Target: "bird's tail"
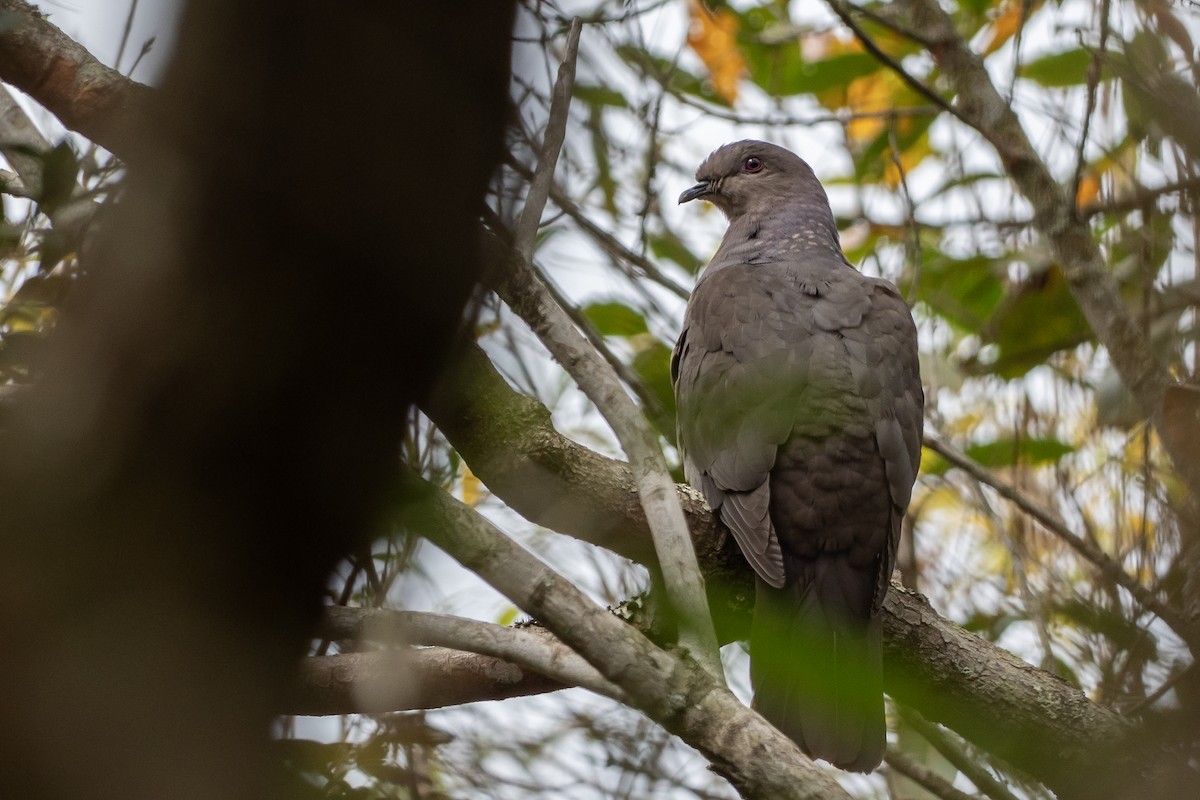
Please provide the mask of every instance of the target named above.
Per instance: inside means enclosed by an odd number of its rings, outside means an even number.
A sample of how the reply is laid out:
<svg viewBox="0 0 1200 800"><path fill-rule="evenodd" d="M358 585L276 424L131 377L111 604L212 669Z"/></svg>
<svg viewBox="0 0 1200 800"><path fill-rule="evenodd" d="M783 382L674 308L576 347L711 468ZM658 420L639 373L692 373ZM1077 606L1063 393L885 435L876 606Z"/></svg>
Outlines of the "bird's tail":
<svg viewBox="0 0 1200 800"><path fill-rule="evenodd" d="M814 567L812 578L778 590L758 580L751 644L751 677L755 692L754 708L812 757L819 758L847 771L870 772L881 763L886 741L882 691L881 622L870 610L869 598L864 608L862 598L845 596L862 586L861 574L840 574L854 569L841 558L821 559Z"/></svg>

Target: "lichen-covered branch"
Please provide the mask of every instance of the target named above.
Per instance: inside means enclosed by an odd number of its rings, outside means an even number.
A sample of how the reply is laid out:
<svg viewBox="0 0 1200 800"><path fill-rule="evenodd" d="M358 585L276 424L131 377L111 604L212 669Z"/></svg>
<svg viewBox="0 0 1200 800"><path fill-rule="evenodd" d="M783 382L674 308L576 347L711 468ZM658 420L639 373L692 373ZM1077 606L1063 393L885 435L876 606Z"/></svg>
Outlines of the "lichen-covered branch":
<svg viewBox="0 0 1200 800"><path fill-rule="evenodd" d="M125 153L129 121L150 101L152 89L128 78L98 61L83 47L66 35L35 7L21 0L0 0L0 12L4 12L4 25L0 26L0 79L24 91L53 113L64 125L118 155Z"/></svg>

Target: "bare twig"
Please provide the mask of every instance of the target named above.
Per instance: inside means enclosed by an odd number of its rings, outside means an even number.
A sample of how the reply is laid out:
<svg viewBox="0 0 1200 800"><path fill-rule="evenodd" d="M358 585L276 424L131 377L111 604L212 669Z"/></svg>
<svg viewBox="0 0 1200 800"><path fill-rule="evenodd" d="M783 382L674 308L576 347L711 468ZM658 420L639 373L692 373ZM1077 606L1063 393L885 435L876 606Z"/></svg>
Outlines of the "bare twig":
<svg viewBox="0 0 1200 800"><path fill-rule="evenodd" d="M977 758L969 755L938 727L910 708L901 708L900 712L906 724L926 740L952 765L966 776L978 790L992 800L1019 800L1016 796L1003 784L991 775L979 762Z"/></svg>
<svg viewBox="0 0 1200 800"><path fill-rule="evenodd" d="M513 246L524 264L531 263L537 230L553 183L554 172L565 136L570 101L574 86L575 70L582 24L578 18L571 25L568 37L566 54L560 66L553 92L550 114L539 158L514 235Z"/></svg>
<svg viewBox="0 0 1200 800"><path fill-rule="evenodd" d="M1087 74L1087 103L1082 125L1082 129L1076 149L1075 169L1072 181L1070 197L1077 199L1086 165L1086 146L1089 138L1091 121L1096 109L1097 92L1107 46L1110 24L1111 0L1103 0L1098 11L1100 18L1100 30L1098 46L1089 64Z"/></svg>
<svg viewBox="0 0 1200 800"><path fill-rule="evenodd" d="M1052 512L968 457L933 435L926 433L923 444L981 483L985 484L1018 507L1099 569L1102 574L1127 590L1138 603L1156 615L1187 641L1195 641L1200 635L1186 620L1182 613L1157 596L1125 571L1118 562L1102 551L1096 544L1072 531Z"/></svg>
<svg viewBox="0 0 1200 800"><path fill-rule="evenodd" d="M556 183L550 190L550 199L607 253L617 260L625 262L638 269L643 275L686 301L690 294L689 290L681 286L665 274L650 260L621 243L613 234L605 230L590 219L585 211L565 194ZM528 179L533 178L533 173L521 164L513 162L512 166L515 171Z"/></svg>
<svg viewBox="0 0 1200 800"><path fill-rule="evenodd" d="M943 800L977 800L977 798L953 787L953 785L905 753L893 747L888 749L885 756L885 761L891 769L917 783L927 790Z"/></svg>

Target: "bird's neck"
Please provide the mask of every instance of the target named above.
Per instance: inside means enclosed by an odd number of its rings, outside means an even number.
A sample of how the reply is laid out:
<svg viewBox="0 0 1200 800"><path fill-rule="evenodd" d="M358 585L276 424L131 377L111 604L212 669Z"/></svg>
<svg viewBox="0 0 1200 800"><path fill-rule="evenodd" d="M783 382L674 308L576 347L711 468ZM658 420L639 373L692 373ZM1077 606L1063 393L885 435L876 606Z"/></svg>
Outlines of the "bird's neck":
<svg viewBox="0 0 1200 800"><path fill-rule="evenodd" d="M827 252L844 260L836 225L829 207L824 204L808 204L794 200L780 205L749 210L731 219L729 227L722 242L721 250L756 250L766 254Z"/></svg>

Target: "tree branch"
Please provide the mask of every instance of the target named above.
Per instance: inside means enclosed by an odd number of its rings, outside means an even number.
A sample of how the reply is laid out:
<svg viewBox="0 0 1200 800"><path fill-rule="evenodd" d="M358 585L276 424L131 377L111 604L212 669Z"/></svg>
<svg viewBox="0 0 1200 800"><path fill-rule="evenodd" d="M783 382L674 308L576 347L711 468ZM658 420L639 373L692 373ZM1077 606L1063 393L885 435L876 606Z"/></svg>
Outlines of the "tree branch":
<svg viewBox="0 0 1200 800"><path fill-rule="evenodd" d="M1070 787L1071 775L1094 779L1104 768L1134 763L1132 748L1109 756L1109 747L1132 729L1114 713L1091 702L1078 690L938 616L922 596L893 587L884 606L885 684L891 696L955 730L984 749L1048 782ZM636 500L629 466L597 455L555 432L546 408L510 388L473 344L460 357L425 409L479 478L508 504L533 521L634 558L647 552L648 528ZM686 511L722 641L745 637L754 594L750 569L698 495L681 485L675 488Z"/></svg>
<svg viewBox="0 0 1200 800"><path fill-rule="evenodd" d="M324 609L318 635L329 640L345 639L409 645L429 645L469 652L502 660L539 673L564 686L578 686L619 701L625 702L625 695L620 689L602 677L588 662L542 627L507 627L456 616L406 611L331 606Z"/></svg>
<svg viewBox="0 0 1200 800"><path fill-rule="evenodd" d="M399 651L356 653L328 656L313 656L301 660L292 692L282 713L318 716L437 708L487 700L499 700L554 691L564 688L563 684L543 675L497 658L444 648L434 647Z"/></svg>
<svg viewBox="0 0 1200 800"><path fill-rule="evenodd" d="M889 748L884 759L889 767L898 773L908 778L943 800L977 800L977 798L953 787L953 785L905 753L894 748Z"/></svg>
<svg viewBox="0 0 1200 800"><path fill-rule="evenodd" d="M543 147L516 231L513 247L516 257L507 261L508 268L496 288L505 301L534 331L556 360L562 365L609 423L634 469L637 490L645 511L669 601L679 618L679 644L715 677L723 675L711 616L686 521L675 495L674 486L655 434L641 410L629 398L614 371L578 331L533 269L532 258L536 229L552 186L554 169L565 132L581 24L577 19L572 25L567 54L560 68Z"/></svg>
<svg viewBox="0 0 1200 800"><path fill-rule="evenodd" d="M800 753L792 742L743 704L707 670L686 656L662 651L635 628L595 604L566 579L503 534L477 512L413 475L406 482L404 507L414 527L542 623L626 693L631 704L705 754L716 769L746 797L849 798L836 783Z"/></svg>
<svg viewBox="0 0 1200 800"><path fill-rule="evenodd" d="M899 714L909 727L928 742L943 757L970 780L978 790L992 800L1019 800L1016 796L988 772L975 755L966 753L962 747L951 741L949 736L914 710L902 707Z"/></svg>
<svg viewBox="0 0 1200 800"><path fill-rule="evenodd" d="M150 101L152 89L131 80L96 60L88 51L65 34L37 9L22 0L0 0L0 10L5 16L4 25L0 26L0 79L24 91L53 113L66 126L120 156L125 152L126 132L130 122Z"/></svg>

